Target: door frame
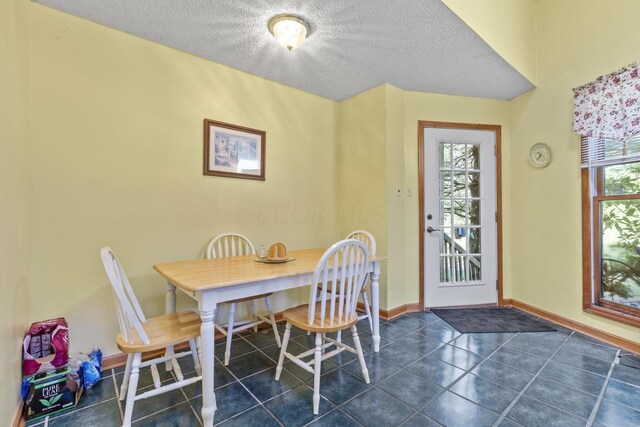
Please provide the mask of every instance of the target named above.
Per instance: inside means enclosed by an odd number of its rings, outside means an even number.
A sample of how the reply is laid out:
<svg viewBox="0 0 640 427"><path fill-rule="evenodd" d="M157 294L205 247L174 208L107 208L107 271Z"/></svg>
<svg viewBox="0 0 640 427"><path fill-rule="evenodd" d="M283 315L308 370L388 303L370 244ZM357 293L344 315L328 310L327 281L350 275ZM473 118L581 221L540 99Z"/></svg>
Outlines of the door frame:
<svg viewBox="0 0 640 427"><path fill-rule="evenodd" d="M425 275L424 262L425 218L424 181L425 176L424 165L424 132L425 128L433 128L467 130L487 130L495 132L496 161L495 165L496 169L496 208L497 216L496 221L497 243L497 290L498 295L497 306L504 306L503 293L503 266L502 241L503 237L502 232L502 193L501 152L501 125L476 124L432 121L418 121L418 172L419 220L419 306L421 311L425 310Z"/></svg>

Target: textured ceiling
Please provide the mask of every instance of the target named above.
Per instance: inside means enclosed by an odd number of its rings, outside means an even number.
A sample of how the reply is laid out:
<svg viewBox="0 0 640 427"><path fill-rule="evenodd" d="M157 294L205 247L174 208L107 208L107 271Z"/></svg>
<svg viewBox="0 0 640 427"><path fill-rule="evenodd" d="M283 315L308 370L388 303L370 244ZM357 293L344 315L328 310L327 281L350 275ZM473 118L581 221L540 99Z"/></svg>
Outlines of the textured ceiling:
<svg viewBox="0 0 640 427"><path fill-rule="evenodd" d="M505 61L439 0L252 0L36 0L41 4L186 52L334 100L342 100L385 82L406 90L501 99L510 99L532 88L532 84ZM286 12L303 16L311 24L311 35L299 49L289 52L274 40L267 27L268 18Z"/></svg>

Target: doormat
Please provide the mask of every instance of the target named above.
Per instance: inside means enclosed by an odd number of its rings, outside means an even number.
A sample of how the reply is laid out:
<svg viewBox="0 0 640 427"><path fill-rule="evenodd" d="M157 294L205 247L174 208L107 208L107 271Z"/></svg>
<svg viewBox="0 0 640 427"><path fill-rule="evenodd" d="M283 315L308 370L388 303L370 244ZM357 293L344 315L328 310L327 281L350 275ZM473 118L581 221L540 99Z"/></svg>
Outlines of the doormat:
<svg viewBox="0 0 640 427"><path fill-rule="evenodd" d="M432 309L431 311L454 328L461 333L505 333L528 332L546 332L555 331L557 330L540 321L511 308L501 307L495 307L493 308L471 308L449 309Z"/></svg>

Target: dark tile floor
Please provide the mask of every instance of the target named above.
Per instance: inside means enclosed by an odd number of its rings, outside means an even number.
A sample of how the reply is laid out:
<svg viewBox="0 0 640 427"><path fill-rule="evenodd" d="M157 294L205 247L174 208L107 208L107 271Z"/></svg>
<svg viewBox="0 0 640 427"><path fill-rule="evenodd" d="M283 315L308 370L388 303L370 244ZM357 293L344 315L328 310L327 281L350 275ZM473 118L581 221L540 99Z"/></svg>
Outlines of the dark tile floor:
<svg viewBox="0 0 640 427"><path fill-rule="evenodd" d="M346 353L323 363L320 414L314 417L312 413L312 375L290 362L286 363L280 382L273 380L278 352L269 330L245 333L234 341L229 369L220 364L224 343L216 347L216 395L218 407L215 417L215 424L230 426L301 426L309 424L320 426L519 426L640 426L640 359L618 358L623 351L575 332L559 327L557 332L502 334L461 334L431 313L412 313L388 322L381 322L381 351L377 355L371 352L371 337L368 325L361 322L359 329L372 384L364 384L356 356ZM115 396L123 374L120 368L108 371L97 386L85 393L78 408L73 412L50 417L49 426L120 426L123 407ZM134 426L200 426L201 388L198 384L136 403L134 413ZM311 343L305 333L294 328L290 348L292 352L303 352ZM139 388L149 388L152 383L149 373L144 371ZM164 381L172 381L171 373L163 373ZM184 372L192 370L184 358ZM345 332L343 339L348 343L351 337ZM42 425L44 420L29 424Z"/></svg>

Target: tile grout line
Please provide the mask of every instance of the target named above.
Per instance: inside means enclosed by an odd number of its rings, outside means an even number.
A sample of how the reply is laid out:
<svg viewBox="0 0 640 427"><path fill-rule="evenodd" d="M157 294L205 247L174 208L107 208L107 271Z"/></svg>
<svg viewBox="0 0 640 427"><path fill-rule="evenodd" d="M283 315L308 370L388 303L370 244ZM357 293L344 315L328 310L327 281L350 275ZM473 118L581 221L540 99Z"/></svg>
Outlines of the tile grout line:
<svg viewBox="0 0 640 427"><path fill-rule="evenodd" d="M519 333L515 333L515 335L511 337L503 343L497 348L487 356L467 370L464 371L466 372L446 387L443 387L444 391L435 398L426 404L421 407L418 411L419 413L430 404L434 402L438 398L443 395L464 378L468 375L472 375L471 370L475 369L480 366L497 352L501 349L509 342L519 335ZM461 398L479 406L485 408L484 406L470 400L465 397L458 394L452 391L456 396L462 397ZM487 409L495 413L492 409L486 408Z"/></svg>
<svg viewBox="0 0 640 427"><path fill-rule="evenodd" d="M564 361L559 360L555 360L554 362L583 372L602 377L605 377L605 375L602 375L595 372L572 365ZM539 358L546 359L547 357L536 354L519 349L510 347L506 347L510 350L513 350L519 352L525 353L525 354ZM602 359L576 352L572 352L569 350L572 353L578 355L587 357L601 361L606 362L606 360ZM564 342L558 347L559 351L564 346Z"/></svg>
<svg viewBox="0 0 640 427"><path fill-rule="evenodd" d="M412 373L404 366L400 366L393 362L381 358L371 350L371 355L386 363L400 369L376 383L368 385L363 391L353 396L339 405L337 405L323 395L322 399L326 401L333 406L324 414L314 417L307 425L313 424L321 419L325 419L332 414L342 416L361 427L361 423L354 419L349 413L345 412L344 408L348 403L373 389L398 401L410 408L407 418L400 424L405 425L414 417L425 416L420 411L425 409L429 405L441 397L464 378L475 374L471 371L486 363L493 355L501 349L505 348L540 358L544 360L545 356L541 356L522 349L507 347L508 343L521 334L517 333L499 345L496 341L485 340L477 336L480 341L498 344L498 347L468 369L463 368L465 372L442 391L417 410L409 405L403 400L391 395L378 386L393 377L403 372ZM616 349L616 356L610 366L606 376L582 369L572 365L552 360L567 344L571 340L577 340L577 333L573 331L566 337L555 351L549 356L541 367L505 410L500 414L499 419L495 421L494 426L505 420L510 421L507 417L508 412L519 402L524 395L536 401L557 409L567 414L576 415L564 409L557 407L553 404L542 401L526 394L531 387L536 379L545 378L540 374L552 361L572 368L582 372L601 377L606 379L598 395L594 393L588 393L561 383L551 379L547 380L581 392L589 394L597 398L588 420L585 419L586 427L592 427L601 407L608 386L611 382L614 368L621 350ZM425 326L413 331L406 329L402 326L394 325L391 322L387 323L409 333L391 340L386 344L381 346L381 348L395 344L397 339L412 335L417 335L440 343L440 346L424 354L417 360L421 360L427 357L434 359L433 353L449 346L480 356L481 355L465 348L459 347L454 342L466 334L458 335L445 342L440 340L423 335L424 331L431 326L434 328L441 328L440 324L438 320L427 323L427 321L418 318L416 319L427 324ZM234 382L238 382L252 397L257 404L252 406L247 409L216 423L217 426L242 415L260 406L264 410L275 420L278 425L282 426L284 424L272 413L266 408L265 404L292 391L291 389L276 395L262 402L245 386L244 381L253 376L258 375L273 368L274 367L261 370L240 379L228 367L224 367L219 357L215 355L215 347L214 350L214 363L218 363L228 371ZM250 340L255 336L251 333L249 334L238 334L238 339L242 339L254 350L236 357L240 357L251 354L255 351L272 361L275 360ZM336 366L322 373L324 375L329 374L334 371L341 370L346 373L351 377L363 381L356 373L344 369L351 364L359 365L357 360L352 360L342 364L336 364ZM119 393L115 370L111 368L112 380L115 391L115 400L120 416L121 421L123 417L123 408L119 400ZM191 402L198 396L189 399L182 387L180 392L198 421L201 424L200 418ZM145 416L139 418L136 422L147 419L149 416L161 413L166 410L170 410L182 404L180 403ZM78 412L109 401L113 399L107 399L68 413ZM573 354L580 355L601 360L604 360L590 354L585 354L585 351L571 350ZM308 389L313 389L308 383L289 371L292 376L301 382ZM606 346L585 340L583 341L596 347L611 348ZM481 407L485 407L462 396L460 397ZM450 362L438 359L439 361L458 368ZM371 335L368 331L364 330L359 332L360 335L365 334ZM292 341L304 347L305 343L294 341L292 337ZM493 361L493 362L501 365L510 366L501 362ZM418 377L427 382L434 382L419 376ZM221 389L231 384L226 384L218 388ZM171 372L171 375L175 381L175 374ZM42 427L43 424L35 424L34 427L38 426ZM516 368L512 368L518 371L527 372ZM397 345L402 348L409 348L398 344ZM269 348L269 352L273 353L273 348ZM435 423L438 423L428 416L427 417ZM493 383L490 379L486 381ZM517 389L512 391L517 393ZM509 389L507 386L501 386ZM262 343L261 339L258 342ZM336 412L340 414L333 414Z"/></svg>
<svg viewBox="0 0 640 427"><path fill-rule="evenodd" d="M575 332L575 331L570 334L567 337L559 347L554 351L531 379L507 407L503 410L498 419L494 422L493 427L498 426L505 418L508 413L517 403L520 399L526 392L533 383L539 376L544 368L550 363L552 358L557 354L564 345L571 337Z"/></svg>
<svg viewBox="0 0 640 427"><path fill-rule="evenodd" d="M596 416L598 412L606 391L611 378L612 374L620 353L620 349L616 352L616 356L611 364L609 371L596 401L593 408L587 423L586 427L590 427L594 424Z"/></svg>
<svg viewBox="0 0 640 427"><path fill-rule="evenodd" d="M474 365L462 375L447 387L442 387L444 388L443 392L437 395L426 404L417 409L414 408L408 405L404 402L391 395L384 390L377 387L377 384L373 384L367 389L347 400L341 404L336 406L336 410L340 409L348 403L363 394L374 388L379 391L389 396L393 399L398 401L413 410L413 413L402 423L405 423L418 414L423 415L420 411L445 393L454 385L469 373L471 369L474 369L479 366L507 343L517 336L517 332L515 335L503 343L499 345L499 347L475 365ZM440 341L443 345L440 346L428 352L421 358L416 361L412 362L412 364L427 357L432 353L454 341L462 335L461 334L446 342ZM389 376L380 382L381 383L407 369L396 365L390 362L386 362L396 367L400 367L400 370ZM361 379L353 373L347 370L345 371L361 381ZM442 362L460 369L462 369L443 361ZM418 377L429 382L433 382L419 376ZM471 353L476 354L468 350L462 349ZM465 398L461 396L464 400L469 400ZM432 339L429 336L425 338ZM355 361L347 363L355 363ZM406 372L412 373L410 370ZM433 383L435 384L439 386L439 384Z"/></svg>
<svg viewBox="0 0 640 427"><path fill-rule="evenodd" d="M471 371L484 363L496 352L506 345L510 341L515 338L519 334L516 334L508 340L501 344L500 344L498 348L485 357L477 364L466 370L465 374L463 375L447 387L445 391L452 387L464 377L468 375ZM313 422L317 421L317 420L326 416L335 410L339 411L343 414L350 418L353 418L348 414L342 411L342 408L350 401L363 394L372 388L375 388L385 394L384 390L378 388L377 385L372 385L371 387L339 405L336 405L334 409L328 413L321 416L317 418L312 421ZM535 380L540 373L543 368L548 364L551 359L559 350L563 348L564 344L571 338L574 333L568 334L564 341L559 345L555 352L548 357L545 363L531 381ZM443 348L444 345L452 345L455 347L465 351L469 351L471 353L475 353L470 350L458 347L452 344L456 339L460 338L461 335L459 335L445 342L440 341L444 344L443 345L425 354L426 357L439 349ZM404 367L396 365L391 362L387 362L393 365L399 367L401 370L391 375L387 378L385 380L392 377L402 371ZM525 388L521 393L515 400L519 400L522 394L529 388L531 384L527 384ZM414 416L420 413L418 409L418 411L414 411L405 422L405 423ZM347 363L343 365L339 365L336 369L343 368L350 363L353 363L353 361ZM361 379L351 372L350 372L345 369L346 372L356 378ZM538 355L534 354L524 351L525 354L530 354L533 356L543 358ZM444 393L437 396L428 403L431 403L436 399ZM587 372L594 375L599 375L589 371L581 370L582 371ZM418 331L413 331L408 334L409 336L413 333L418 333ZM432 322L425 325L428 326L436 322ZM254 346L262 353L261 349ZM422 409L429 404L427 404L420 409ZM583 353L577 352L578 355ZM503 420L506 415L502 416ZM392 340L389 344L393 344ZM302 382L306 384L305 380ZM245 341L249 341L246 338ZM563 412L567 412L564 409ZM249 342L249 344L254 345ZM523 351L518 349L517 349L519 351ZM383 358L382 360L386 362ZM329 371L325 373L332 372ZM304 345L299 343L297 344ZM268 355L266 356L271 358ZM389 395L390 397L394 396ZM431 339L433 338L427 337ZM307 387L309 387L308 385L307 383ZM477 338L481 339L480 337ZM589 356L592 357L594 356ZM467 400L469 399L464 399ZM476 402L471 402L474 403ZM509 405L512 406L514 405Z"/></svg>
<svg viewBox="0 0 640 427"><path fill-rule="evenodd" d="M140 421L161 413L170 409L172 409L182 404L184 402L179 402L175 404L162 409L143 416L134 420L132 420L131 424L134 424ZM161 383L167 383L170 381L176 381L176 378L174 374L173 370L170 371L171 378L167 378L161 381ZM122 419L123 417L123 413L122 408L119 402L119 398L120 397L116 396L116 402L120 412ZM186 403L190 406L189 401L186 395L183 391L184 387L178 388L182 393ZM155 388L156 387L152 384L136 390L136 392L148 389ZM114 384L118 384L115 381L115 373L114 376ZM195 418L200 421L198 417ZM193 370L189 372L194 372Z"/></svg>
<svg viewBox="0 0 640 427"><path fill-rule="evenodd" d="M451 387L465 376L473 369L483 363L497 351L501 348L512 339L518 334L516 334L508 340L501 344L500 344L498 348L488 355L489 356L484 357L482 361L476 365L472 366L470 369L466 370L465 374L463 375L457 380L448 387ZM268 355L260 348L255 345L251 342L249 340L245 335L240 335L239 333L238 337L247 343L253 348L256 349L253 351L257 351L259 352L269 359L273 361L273 359ZM441 342L444 344L439 347L425 354L427 355L424 356L427 356L441 348L445 345L452 345L450 344L461 336L462 335L457 335L459 336L454 337L448 341L444 342ZM229 370L231 374L235 379L238 382L246 389L246 388L240 379L234 374L226 367L225 368ZM399 373L403 368L403 367L393 364L395 363L387 362L389 363L400 368L400 371L397 372L388 377L390 378ZM335 410L341 410L339 409L343 407L343 405L347 403L348 401L346 401L341 404L335 406ZM256 375L272 368L267 368L267 369L259 371L251 375L244 378L245 379L251 376ZM229 419L235 418L237 416L255 407L256 406L254 406L242 412L237 414L232 417L228 418ZM303 380L298 377L294 374L291 374L295 377L308 387L310 386ZM261 402L247 389L252 396L253 396L260 406L264 406L262 402ZM337 369L343 368L350 363L353 363L353 361L347 363L343 365L338 365L336 369ZM347 372L351 376L360 380L360 378L356 375L346 370L344 371ZM355 396L351 399L349 399L349 401L367 391L369 389L367 389ZM435 322L431 322L426 324L425 327L437 322L436 320ZM268 401L272 400L274 398L278 396L274 396L273 398L265 400L265 404ZM327 415L329 414L325 414L320 417L316 418L314 421ZM416 333L419 331L412 331L408 334ZM302 342L302 344L294 340L297 344L304 345ZM326 372L325 373L329 373L335 369L331 370ZM384 392L385 391L380 389L376 388L384 393ZM277 395L280 396L286 393L287 392ZM413 416L415 414L419 412L414 412L415 413L411 415ZM470 350L463 349L462 350L468 351ZM403 327L399 326L397 326L401 328ZM393 341L389 343L390 345ZM237 356L237 357L241 357L242 355L241 356ZM375 387L375 386L372 385L372 387ZM348 414L345 415L349 416L351 418ZM329 412L333 412L333 409L332 411ZM248 354L252 352L247 353ZM423 329L425 328L420 328ZM474 352L469 352L472 353ZM448 362L443 362L446 363Z"/></svg>
<svg viewBox="0 0 640 427"><path fill-rule="evenodd" d="M448 388L452 386L468 373L467 369L464 374L446 388L442 387L446 390L436 396L427 403L418 409L416 409L408 405L404 402L393 396L377 386L377 384L372 384L366 389L359 393L342 403L336 406L335 410L339 410L351 401L374 388L382 393L387 395L391 398L398 401L411 409L414 412L402 423L406 422L417 414L424 415L420 411L429 404L433 402L448 390ZM439 341L444 344L428 352L421 358L411 363L412 364L427 357L430 354L436 351L444 346L452 342L462 335L459 335L446 342ZM386 362L393 366L401 368L397 372L380 381L381 383L398 374L406 370L405 368L396 365L390 362ZM487 358L491 356L494 352L498 350L505 344L518 335L516 334L504 343L499 346L495 351L490 354ZM359 380L363 380L355 374L345 369L346 372ZM419 376L417 377L429 382L433 382ZM475 365L470 369L473 369L481 364L482 362ZM353 361L346 364L351 364L357 361ZM459 369L456 365L450 365ZM410 371L406 371L408 372L414 374ZM350 414L344 413L348 416ZM443 361L443 363L449 363ZM439 386L438 384L434 383L435 384ZM430 339L432 338L426 337ZM390 344L394 342L392 341ZM476 353L470 352L474 354Z"/></svg>
<svg viewBox="0 0 640 427"><path fill-rule="evenodd" d="M262 407L280 426L284 426L283 425L278 418L273 414L263 404L234 373L230 369L225 366L225 368L231 375L245 390L257 403L257 404L231 417L227 418L227 420L234 418L258 406ZM262 354L268 358L272 360L271 358L250 342L245 339L243 335L239 334L240 338L246 342L251 346L255 348ZM267 368L246 377L245 378L264 372L273 368ZM215 342L214 344L214 356L215 354ZM220 422L226 421L225 419Z"/></svg>
<svg viewBox="0 0 640 427"><path fill-rule="evenodd" d="M568 364L564 362L556 361L552 361L554 362L571 368L580 372L605 378L606 376ZM559 382L552 378L543 377L547 381L554 382L572 390L587 394L594 396L598 396L596 394L582 390L573 386ZM508 349L524 353L528 355L543 359L545 357L522 350L510 347L505 347ZM529 373L518 368L510 366L498 361L493 361L491 362L506 366L519 372ZM499 384L483 377L485 380L514 391L518 391L506 385ZM564 343L559 345L559 349L563 347ZM575 353L584 356L588 356L581 353ZM485 361L484 359L481 363L482 365ZM601 360L605 359L598 359Z"/></svg>
<svg viewBox="0 0 640 427"><path fill-rule="evenodd" d="M339 405L336 405L336 409L340 409L349 402L359 396L374 388L396 400L404 404L410 408L415 411L410 418L419 413L419 411L427 405L423 405L419 410L412 407L388 393L384 390L377 387L377 384L371 384L369 388L366 389ZM454 341L462 335L462 334L455 337L446 342L437 340L417 333L418 331L425 328L427 326L437 322L437 320L429 323L424 327L418 330L410 332L407 336L415 333L426 338L431 340L438 341L443 344L436 348L424 354L424 356L417 360L408 365L410 365L429 356L429 355ZM406 367L399 366L392 362L387 361L381 358L382 361L388 363L393 366L399 368L398 371L390 375L386 378L380 381L381 383L406 370ZM360 377L346 369L344 371L359 380L363 380ZM337 369L343 368L347 365L351 364L355 364L358 360L354 360L338 367ZM426 381L434 384L439 386L438 384L418 376L420 378ZM438 397L444 393L442 393L433 398L429 403L430 403ZM456 366L446 362L440 361L450 365L456 368L461 369ZM395 343L392 340L388 345ZM408 348L398 344L396 344L404 348ZM470 369L473 369L477 366L475 365ZM417 375L410 371L406 371L408 372ZM513 338L512 336L507 342ZM393 325L396 326L401 328L401 326ZM475 354L475 353L469 351L470 353ZM414 351L416 350L410 349L408 349ZM374 352L370 353L374 355ZM491 353L488 357L494 353ZM469 350L461 349L467 351ZM462 378L463 374L460 378Z"/></svg>
<svg viewBox="0 0 640 427"><path fill-rule="evenodd" d="M314 419L305 425L306 426L311 424L335 411L340 410L341 407L349 401L354 399L369 390L371 389L369 387L361 392L339 405L335 404L320 393L322 398L323 398L332 405L335 407L323 415L322 415ZM301 382L301 384L312 390L312 387L309 386L306 381L301 378L297 376L292 372L289 372L283 365L283 370L288 372ZM265 400L264 404L274 399L290 392L294 389L292 387L291 389ZM282 426L284 426L267 407L263 405L263 402L260 402L260 404L272 417L276 418L277 422ZM337 365L337 368L331 369L323 374L327 374L344 367L344 366L354 362L348 362L343 365ZM254 346L257 350L268 358L273 360L270 356L263 352L261 348L258 348L245 339L250 345ZM360 425L362 425L354 419L348 414L342 411L339 411ZM345 369L346 373L360 380L362 380L352 373ZM296 344L303 346L304 345L292 339ZM245 377L246 378L257 374L258 373ZM267 370L263 370L262 372Z"/></svg>
<svg viewBox="0 0 640 427"><path fill-rule="evenodd" d="M203 423L189 399L184 390L184 387L180 387L179 390L183 396L192 413L195 415L197 422L201 425L203 425ZM171 373L172 377L177 381L177 378L175 374L175 372L172 368Z"/></svg>
<svg viewBox="0 0 640 427"><path fill-rule="evenodd" d="M435 423L436 427L437 426L447 427L442 424L434 420L426 415L421 413L422 412L417 411L411 416L406 420L401 423L398 427L406 426L414 417L419 417L419 416L427 418L430 422Z"/></svg>
<svg viewBox="0 0 640 427"><path fill-rule="evenodd" d="M336 407L333 410L328 412L329 413L323 415L323 417L336 410L342 410L340 409L353 400L369 391L374 388L384 393L384 391L379 389L373 384L368 384L366 389L356 394L350 398L340 404L335 404L320 393L322 397ZM362 379L356 376L352 373L348 371L345 371L350 375L362 381ZM347 412L341 411L350 418L353 419ZM304 425L307 426L316 421L316 419ZM392 396L387 393L385 393L395 400L399 400ZM312 389L308 384L304 383L308 388ZM355 420L357 424L362 425L361 423Z"/></svg>
<svg viewBox="0 0 640 427"><path fill-rule="evenodd" d="M162 409L143 416L134 420L130 421L132 425L149 418L155 415L162 413L171 409L175 408L183 403L184 402L180 402L167 407L166 407Z"/></svg>
<svg viewBox="0 0 640 427"><path fill-rule="evenodd" d="M315 423L322 419L326 419L332 414L341 416L360 426L360 422L355 419L348 413L344 409L346 405L353 400L374 389L390 398L399 402L407 407L407 417L402 423L402 425L407 424L412 418L423 415L420 411L443 395L463 379L470 375L475 375L472 371L485 363L497 352L503 348L507 348L519 352L544 359L544 357L521 349L508 347L509 343L521 333L517 333L499 345L496 341L487 340L486 342L498 344L497 348L483 357L475 364L468 369L462 368L465 372L442 391L417 410L400 399L391 395L378 386L393 377L403 372L413 373L405 368L408 367L398 365L392 361L388 361L379 357L379 355L370 350L370 354L382 361L398 368L398 371L386 377L377 383L368 385L363 391L353 396L339 405L337 405L323 395L323 399L332 406L326 413L319 416L314 417L307 425ZM238 382L252 397L257 403L247 409L216 423L217 426L228 421L236 418L250 411L260 407L264 410L275 420L278 425L282 426L284 424L272 413L266 408L265 404L292 391L291 389L276 395L262 402L245 386L244 381L253 376L258 375L273 368L273 367L258 371L241 379L227 367L224 367L219 357L214 355L214 360L228 371L234 382ZM404 331L408 334L391 340L385 345L381 346L381 348L395 344L397 339L412 335L418 335L439 342L440 346L428 352L422 353L423 355L417 360L421 360L428 356L435 360L433 353L449 346L480 356L481 355L465 348L459 347L454 342L466 334L462 334L453 337L447 341L441 341L437 339L423 335L425 329L429 329L429 325L438 329L440 326L438 320L427 323L427 321L417 318L422 323L426 325L417 330L411 331L401 326L390 324ZM534 381L539 378L542 378L541 373L558 353L564 348L571 339L576 339L575 332L570 332L565 338L556 350L550 355L542 366L524 388L504 411L500 415L494 426L506 419L508 413L527 392L532 386ZM592 427L601 405L613 372L620 350L616 350L616 357L609 367L609 372L598 396L593 393L587 393L598 398L592 410L589 420L583 420L587 423L587 427ZM273 353L274 348L267 346L259 347L250 340L256 337L252 334L238 334L238 338L246 342L252 350L247 353L237 356L238 358L256 352L262 355L269 360L277 363L264 349L268 349L269 353ZM352 360L342 364L338 364L322 373L325 375L337 370L345 372L350 376L360 381L364 381L357 374L346 369L345 367L358 364L358 360ZM111 368L115 393L115 397L121 420L123 415L123 409L120 403L115 370ZM182 387L180 391L186 402L200 424L201 422L192 402L197 396L190 400ZM176 407L182 403L180 403L140 418L136 422L146 419L151 416ZM568 414L575 415L566 410L527 395L527 397L560 410ZM305 381L289 371L287 372L302 383L298 385L304 385L306 389L313 389L307 382L310 380ZM604 377L604 375L598 374L567 364L569 366L577 370L597 376ZM590 354L585 354L584 351L572 350L575 354L603 360L598 357L595 357ZM112 400L108 399L88 406L84 409ZM481 407L485 407L462 396L459 396L462 398ZM438 359L440 361L444 363L459 368L455 365L450 362ZM598 347L608 348L608 347L585 341L588 343ZM360 335L365 334L371 335L366 330L358 332ZM305 343L296 341L292 340L293 342L305 347ZM431 380L417 376L425 381L433 383ZM219 388L224 388L231 384L225 384ZM175 381L175 374L171 372L171 375ZM257 341L257 343L263 343L262 339ZM479 340L484 341L481 337L477 337ZM418 362L414 360L411 364ZM513 369L520 371L520 369L514 368ZM401 348L406 348L398 344ZM499 364L503 363L493 361ZM486 380L492 383L494 383L490 380ZM508 389L510 387L502 386ZM552 378L550 381L555 382ZM434 422L432 418L428 418ZM224 343L219 344L224 346ZM557 362L564 364L563 362ZM338 412L338 414L333 413Z"/></svg>
<svg viewBox="0 0 640 427"><path fill-rule="evenodd" d="M203 425L203 423L199 415L191 403L191 402L187 397L185 393L183 391L183 394L186 400L186 402L196 419L199 424L199 425Z"/></svg>
<svg viewBox="0 0 640 427"><path fill-rule="evenodd" d="M335 407L331 410L306 424L304 425L306 426L310 425L318 420L327 416L334 411L338 411L346 416L357 424L362 425L349 414L341 410L346 404L374 388L379 391L402 403L414 411L408 419L409 419L418 413L414 408L401 401L395 397L378 388L375 384L368 384L366 389L348 399L340 404L335 404L320 393L325 400ZM343 368L347 365L358 362L354 360L339 366L322 374L325 375L339 369ZM363 382L363 379L346 369L343 369L345 373ZM395 375L403 370L403 368L381 359L384 362L388 363L392 366L400 368L397 372L391 375L387 378L385 380ZM295 374L291 373L291 374L303 383L307 388L312 389L307 382L296 376ZM292 389L266 400L265 403L291 391ZM304 345L295 341L297 344ZM373 350L370 354L374 354ZM389 344L393 342L392 340Z"/></svg>
<svg viewBox="0 0 640 427"><path fill-rule="evenodd" d="M503 343L499 344L499 345L494 351L490 353L486 356L478 363L465 371L467 371L463 375L447 387L445 391L452 387L464 377L468 375L474 369L486 362L492 355L503 347L518 335L517 332L515 335ZM348 402L354 399L370 390L371 388L375 388L383 393L389 395L383 390L378 388L377 385L372 385L362 392L356 395L339 405L335 405L334 409L330 411L330 412L312 420L311 423L316 421L319 419L324 417L337 410L347 417L352 418L349 414L345 413L342 409ZM442 345L435 349L425 354L425 357L431 354L439 349L443 348L444 345L451 345L462 350L468 351L473 354L478 354L466 349L453 345L452 343L462 335L459 335L445 342L441 341ZM546 362L534 377L532 381L538 376L540 372L546 365L550 360L563 346L567 341L573 334L574 333L568 334L564 341L559 345L558 349L548 358ZM258 351L270 359L273 360L272 358L262 351L262 348L259 348L249 341L249 338L245 337L244 335L240 335L240 337ZM401 370L391 375L387 378L385 380L392 377L402 371L404 367L396 365L383 359L380 359L392 365L400 368ZM358 376L351 372L345 369L345 371L351 376L359 380L362 380ZM414 416L420 412L415 410L414 411L412 407L413 412L405 422L406 422ZM344 368L346 366L350 363L356 363L352 361L345 364L336 366L336 369ZM265 403L277 397L287 393L289 390L285 392L266 400ZM303 380L299 378L294 374L294 376L309 388L311 387ZM543 358L538 355L530 353L524 351L525 354L530 354L533 356ZM437 321L433 322L430 322L425 325L425 327L437 322ZM418 331L410 331L408 335L410 335L414 333L418 333ZM526 391L531 384L528 384L522 394ZM430 401L430 403L438 397L442 395L442 393ZM332 370L322 373L327 374L334 370L333 368ZM254 373L253 375L266 371L265 370ZM304 343L300 343L294 340L298 344L304 346ZM233 417L228 418L230 419L241 414L237 414ZM394 342L392 341L387 344L391 344ZM388 396L393 397L395 400L396 398L390 395ZM477 337L483 341L481 337ZM238 378L238 382L242 382ZM520 396L518 396L516 400L518 400ZM333 403L329 399L328 402ZM400 326L397 327L405 329ZM522 350L516 349L520 352ZM434 338L426 337L430 339ZM446 364L447 362L442 361ZM426 405L421 408L423 409ZM438 339L434 341L439 341ZM262 402L260 404L262 407Z"/></svg>
<svg viewBox="0 0 640 427"><path fill-rule="evenodd" d="M120 417L120 421L122 424L123 420L123 413L122 408L119 402L120 402L119 390L118 390L116 378L116 374L114 369L111 369L112 373L112 375L111 375L114 387L116 399L116 405L118 408L119 413Z"/></svg>

